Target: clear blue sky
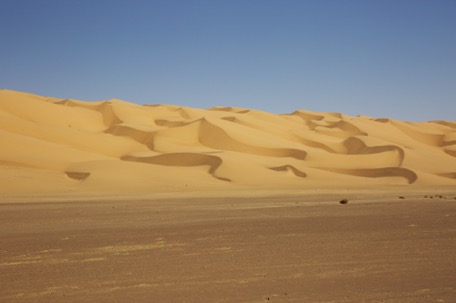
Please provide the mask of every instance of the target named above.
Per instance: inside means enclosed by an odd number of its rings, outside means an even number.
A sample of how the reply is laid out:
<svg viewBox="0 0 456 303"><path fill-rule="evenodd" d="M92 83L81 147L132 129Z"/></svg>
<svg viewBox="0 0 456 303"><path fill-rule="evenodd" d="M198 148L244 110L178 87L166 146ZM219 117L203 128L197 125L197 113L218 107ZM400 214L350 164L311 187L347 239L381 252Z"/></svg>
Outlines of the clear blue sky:
<svg viewBox="0 0 456 303"><path fill-rule="evenodd" d="M351 115L366 115L416 121L439 119L456 120L456 0L316 0L312 1L270 0L181 1L103 0L0 0L0 87L51 96L87 100L118 98L137 103L165 103L204 108L220 105L252 108L278 113L287 113L299 109L342 112Z"/></svg>

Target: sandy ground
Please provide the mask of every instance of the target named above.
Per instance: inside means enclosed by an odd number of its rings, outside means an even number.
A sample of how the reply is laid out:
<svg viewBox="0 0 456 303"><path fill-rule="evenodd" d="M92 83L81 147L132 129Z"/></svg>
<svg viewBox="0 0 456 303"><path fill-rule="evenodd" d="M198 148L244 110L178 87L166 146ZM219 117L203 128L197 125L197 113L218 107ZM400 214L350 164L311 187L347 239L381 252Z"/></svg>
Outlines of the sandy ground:
<svg viewBox="0 0 456 303"><path fill-rule="evenodd" d="M81 202L75 197L66 198L66 202L38 203L0 203L0 302L456 302L456 193L427 199L421 194L394 195L353 195L347 205L339 205L340 195L301 195L277 197L191 198L148 199L139 197L134 199L120 198Z"/></svg>

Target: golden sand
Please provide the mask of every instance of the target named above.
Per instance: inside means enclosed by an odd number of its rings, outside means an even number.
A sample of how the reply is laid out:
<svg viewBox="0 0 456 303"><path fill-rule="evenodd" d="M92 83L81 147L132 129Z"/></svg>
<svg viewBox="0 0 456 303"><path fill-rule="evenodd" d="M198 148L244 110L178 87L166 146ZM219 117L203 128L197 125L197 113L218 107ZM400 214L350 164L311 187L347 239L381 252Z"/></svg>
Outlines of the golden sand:
<svg viewBox="0 0 456 303"><path fill-rule="evenodd" d="M155 193L257 190L296 190L322 188L365 188L402 186L413 189L428 187L456 185L456 121L407 122L390 119L379 119L363 116L354 117L336 113L321 113L299 110L293 113L280 115L242 108L218 107L206 110L170 105L138 105L115 99L96 102L52 98L8 90L0 90L0 194L133 193Z"/></svg>

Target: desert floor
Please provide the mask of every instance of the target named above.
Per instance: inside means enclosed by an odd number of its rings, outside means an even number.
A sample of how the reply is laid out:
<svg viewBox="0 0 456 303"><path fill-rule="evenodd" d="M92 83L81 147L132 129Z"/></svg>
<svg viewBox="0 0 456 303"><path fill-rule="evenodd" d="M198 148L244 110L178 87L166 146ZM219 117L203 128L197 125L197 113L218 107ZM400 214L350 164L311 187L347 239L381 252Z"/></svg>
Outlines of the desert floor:
<svg viewBox="0 0 456 303"><path fill-rule="evenodd" d="M403 194L365 193L350 196L348 205L338 204L345 194L308 194L255 197L194 198L174 197L112 197L84 199L76 197L1 198L0 209L0 302L456 302L456 193L446 193L441 197L426 197L422 194Z"/></svg>

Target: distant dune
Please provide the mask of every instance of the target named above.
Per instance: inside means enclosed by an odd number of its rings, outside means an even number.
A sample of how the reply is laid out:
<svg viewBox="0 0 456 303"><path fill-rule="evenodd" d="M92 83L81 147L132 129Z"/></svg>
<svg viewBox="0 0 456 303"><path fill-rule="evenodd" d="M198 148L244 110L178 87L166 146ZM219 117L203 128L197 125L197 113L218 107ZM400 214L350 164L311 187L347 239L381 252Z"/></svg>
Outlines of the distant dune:
<svg viewBox="0 0 456 303"><path fill-rule="evenodd" d="M414 187L437 186L456 186L456 121L434 121L422 123L407 122L384 118L376 119L364 116L353 117L337 113L319 113L301 110L281 115L241 108L219 107L206 110L169 105L137 105L116 99L94 102L52 98L7 90L0 90L0 194L123 193L205 191L266 189L290 190L312 188L360 188L396 186Z"/></svg>

